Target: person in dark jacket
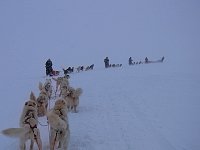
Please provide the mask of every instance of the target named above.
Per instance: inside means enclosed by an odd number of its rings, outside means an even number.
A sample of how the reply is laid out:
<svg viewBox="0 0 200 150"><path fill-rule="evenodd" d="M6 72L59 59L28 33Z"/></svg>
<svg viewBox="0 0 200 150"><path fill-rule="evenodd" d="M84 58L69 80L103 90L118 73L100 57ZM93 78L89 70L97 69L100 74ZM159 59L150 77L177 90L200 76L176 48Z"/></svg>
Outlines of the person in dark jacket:
<svg viewBox="0 0 200 150"><path fill-rule="evenodd" d="M164 55L161 59L161 62L165 61L164 60Z"/></svg>
<svg viewBox="0 0 200 150"><path fill-rule="evenodd" d="M105 66L105 68L108 68L109 66L109 60L107 56L104 60Z"/></svg>
<svg viewBox="0 0 200 150"><path fill-rule="evenodd" d="M52 70L53 72L52 65L53 65L51 60L49 59L48 59L45 64L46 70L46 75L49 76L47 75L52 76Z"/></svg>
<svg viewBox="0 0 200 150"><path fill-rule="evenodd" d="M149 63L149 61L147 57L145 59L145 63Z"/></svg>
<svg viewBox="0 0 200 150"><path fill-rule="evenodd" d="M129 59L129 65L133 65L133 60L131 56Z"/></svg>

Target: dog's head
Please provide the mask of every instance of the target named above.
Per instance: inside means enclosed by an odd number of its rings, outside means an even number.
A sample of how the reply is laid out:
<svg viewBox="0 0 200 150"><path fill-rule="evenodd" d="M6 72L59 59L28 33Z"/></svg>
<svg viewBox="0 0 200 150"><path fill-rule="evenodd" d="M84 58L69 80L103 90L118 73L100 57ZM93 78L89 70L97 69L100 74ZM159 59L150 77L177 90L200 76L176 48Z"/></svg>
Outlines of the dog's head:
<svg viewBox="0 0 200 150"><path fill-rule="evenodd" d="M48 91L44 88L40 91L40 94L38 95L43 95L47 96L48 95Z"/></svg>
<svg viewBox="0 0 200 150"><path fill-rule="evenodd" d="M61 109L66 108L66 104L67 105L65 100L63 99L60 99L56 100L54 107L54 109Z"/></svg>
<svg viewBox="0 0 200 150"><path fill-rule="evenodd" d="M37 109L37 105L36 101L32 100L28 100L30 101L26 101L24 107L29 109L30 108Z"/></svg>
<svg viewBox="0 0 200 150"><path fill-rule="evenodd" d="M68 89L68 96L72 97L73 98L77 98L81 95L83 91L82 88L77 88L77 89L70 87Z"/></svg>
<svg viewBox="0 0 200 150"><path fill-rule="evenodd" d="M83 92L82 88L78 88L74 90L73 94L74 98L79 98L79 97Z"/></svg>
<svg viewBox="0 0 200 150"><path fill-rule="evenodd" d="M36 98L33 92L31 92L29 100L25 102L24 107L24 109L30 110L28 109L32 110L36 110L37 108L37 103Z"/></svg>
<svg viewBox="0 0 200 150"><path fill-rule="evenodd" d="M51 84L49 83L47 84L46 84L44 88L45 88L46 91L49 91L51 88Z"/></svg>
<svg viewBox="0 0 200 150"><path fill-rule="evenodd" d="M74 94L75 90L75 89L69 86L68 85L67 92L68 96L72 96Z"/></svg>
<svg viewBox="0 0 200 150"><path fill-rule="evenodd" d="M66 75L65 73L64 78L69 79L70 77L67 73Z"/></svg>
<svg viewBox="0 0 200 150"><path fill-rule="evenodd" d="M47 78L45 82L48 83L52 83L51 78Z"/></svg>
<svg viewBox="0 0 200 150"><path fill-rule="evenodd" d="M52 82L51 79L46 79L44 86L45 85L51 85Z"/></svg>

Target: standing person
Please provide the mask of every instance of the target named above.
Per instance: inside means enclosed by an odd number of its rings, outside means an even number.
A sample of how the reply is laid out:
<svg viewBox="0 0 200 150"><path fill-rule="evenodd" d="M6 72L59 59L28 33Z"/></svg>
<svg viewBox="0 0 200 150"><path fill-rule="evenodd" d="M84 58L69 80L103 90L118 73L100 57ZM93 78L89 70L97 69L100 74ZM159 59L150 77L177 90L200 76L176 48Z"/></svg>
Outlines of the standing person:
<svg viewBox="0 0 200 150"><path fill-rule="evenodd" d="M164 60L164 55L161 60L162 63Z"/></svg>
<svg viewBox="0 0 200 150"><path fill-rule="evenodd" d="M145 59L145 63L149 63L149 61L147 57Z"/></svg>
<svg viewBox="0 0 200 150"><path fill-rule="evenodd" d="M48 59L45 64L46 70L46 75L49 76L47 75L52 76L52 70L53 72L52 65L53 65L51 60L49 59Z"/></svg>
<svg viewBox="0 0 200 150"><path fill-rule="evenodd" d="M109 60L107 56L104 60L105 66L105 68L108 68L109 66Z"/></svg>
<svg viewBox="0 0 200 150"><path fill-rule="evenodd" d="M132 65L133 64L133 60L131 56L129 59L129 65Z"/></svg>

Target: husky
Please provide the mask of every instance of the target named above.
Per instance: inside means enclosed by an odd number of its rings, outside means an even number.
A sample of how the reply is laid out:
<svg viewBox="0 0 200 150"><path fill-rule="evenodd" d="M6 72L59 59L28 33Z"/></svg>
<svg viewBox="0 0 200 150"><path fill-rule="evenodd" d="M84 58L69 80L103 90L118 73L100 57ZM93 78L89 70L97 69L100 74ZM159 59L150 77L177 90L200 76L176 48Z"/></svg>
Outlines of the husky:
<svg viewBox="0 0 200 150"><path fill-rule="evenodd" d="M52 78L55 82L56 80L56 88L55 95L57 92L59 87L61 89L62 88L62 84L70 85L69 84L69 80L68 82L69 76L70 75L65 75L64 77Z"/></svg>
<svg viewBox="0 0 200 150"><path fill-rule="evenodd" d="M92 70L93 70L94 66L94 64L91 65L86 67L85 70L85 71Z"/></svg>
<svg viewBox="0 0 200 150"><path fill-rule="evenodd" d="M46 91L46 90L43 86L41 82L39 82L39 88L40 92L38 97L36 101L37 103L37 107L38 109L37 114L38 112L38 117L42 117L46 115L45 114L47 111L49 96L48 91Z"/></svg>
<svg viewBox="0 0 200 150"><path fill-rule="evenodd" d="M66 104L65 100L61 99L60 99L56 101L54 107L46 114L48 122L50 125L50 150L55 150L55 148L61 149L63 150L67 150L69 142L70 134L69 126L68 122Z"/></svg>
<svg viewBox="0 0 200 150"><path fill-rule="evenodd" d="M51 79L46 79L45 84L44 82L44 86L40 81L39 84L39 90L42 91L43 89L47 92L49 100L51 98L53 90L52 82Z"/></svg>
<svg viewBox="0 0 200 150"><path fill-rule="evenodd" d="M37 107L36 98L32 91L30 95L30 100L26 101L20 118L20 127L18 128L10 128L6 129L1 132L2 134L11 137L16 137L20 139L20 150L25 150L26 148L26 142L27 140L31 140L30 146L30 150L33 150L34 142L37 144L39 150L42 150L42 143L40 135L40 131L38 127L37 126L38 122L37 113Z"/></svg>
<svg viewBox="0 0 200 150"><path fill-rule="evenodd" d="M77 88L77 89L70 87L68 87L68 90L65 90L62 96L66 101L67 103L67 107L70 112L70 110L76 112L77 112L77 107L79 104L79 98L80 96L83 92L82 88Z"/></svg>
<svg viewBox="0 0 200 150"><path fill-rule="evenodd" d="M77 69L77 72L84 71L84 66L79 66L75 69Z"/></svg>

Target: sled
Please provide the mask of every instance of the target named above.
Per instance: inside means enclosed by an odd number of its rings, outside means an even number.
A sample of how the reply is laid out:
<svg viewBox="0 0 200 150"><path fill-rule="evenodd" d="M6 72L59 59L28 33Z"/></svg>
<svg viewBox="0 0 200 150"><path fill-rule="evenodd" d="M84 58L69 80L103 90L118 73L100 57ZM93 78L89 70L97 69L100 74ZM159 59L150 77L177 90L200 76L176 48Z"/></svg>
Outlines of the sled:
<svg viewBox="0 0 200 150"><path fill-rule="evenodd" d="M50 75L51 76L58 76L60 73L60 71L53 70Z"/></svg>

